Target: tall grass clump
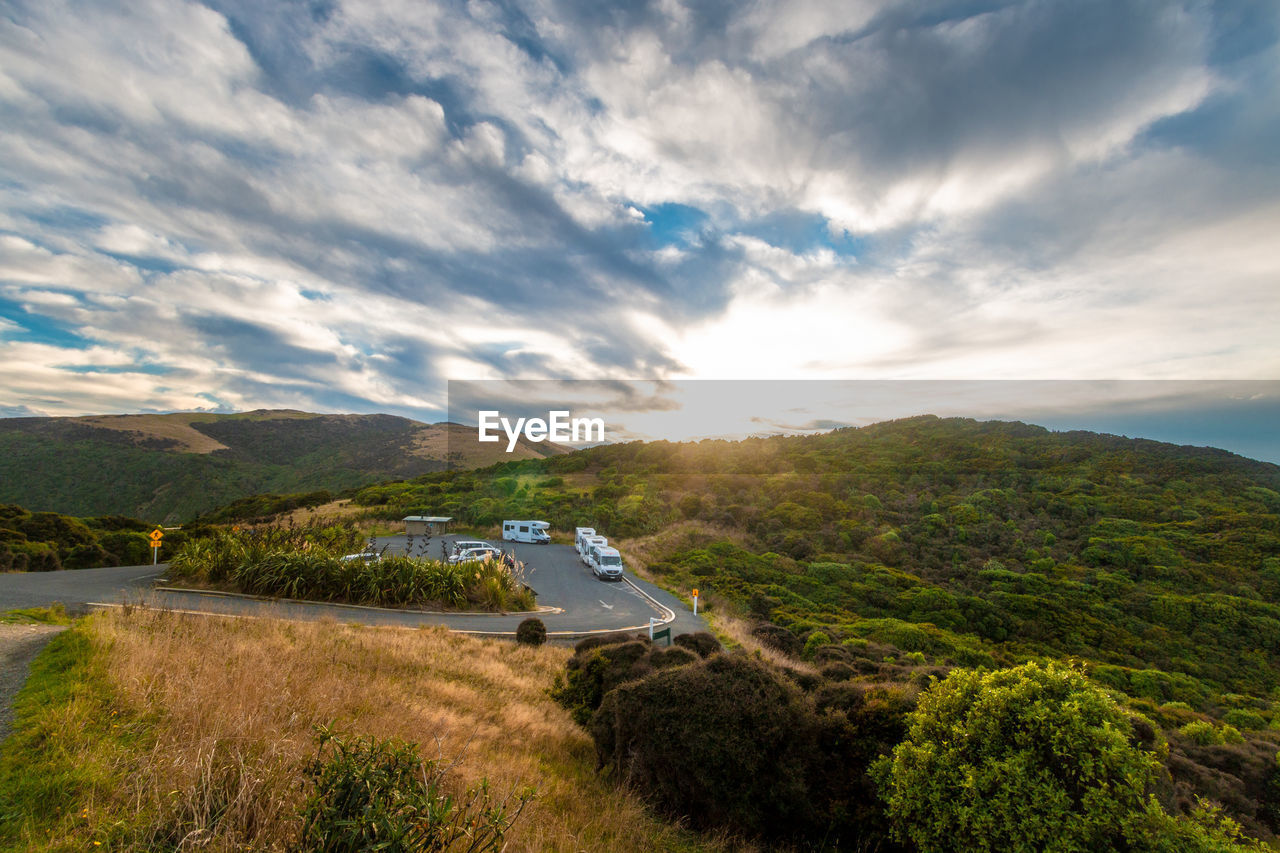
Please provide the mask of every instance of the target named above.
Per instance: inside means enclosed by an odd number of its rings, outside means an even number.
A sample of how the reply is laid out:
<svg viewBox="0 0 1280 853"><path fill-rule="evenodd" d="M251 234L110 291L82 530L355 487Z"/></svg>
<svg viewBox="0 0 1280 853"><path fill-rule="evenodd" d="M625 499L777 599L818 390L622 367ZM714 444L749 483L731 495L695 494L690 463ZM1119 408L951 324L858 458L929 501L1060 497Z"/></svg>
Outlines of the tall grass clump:
<svg viewBox="0 0 1280 853"><path fill-rule="evenodd" d="M390 739L381 741L373 737L343 737L324 727L317 727L318 756L305 767L312 788L301 811L302 821L299 849L329 853L353 853L370 850L401 851L499 851L505 849L507 832L518 818L534 792L529 788L514 790L503 799L495 799L486 781L470 788L457 798L445 792L443 781L449 767L436 761L419 759L416 744Z"/></svg>
<svg viewBox="0 0 1280 853"><path fill-rule="evenodd" d="M171 560L170 573L175 577L263 596L391 607L436 606L448 609L481 609L495 611L520 611L534 609L534 595L523 580L523 565L517 561L489 560L450 565L446 562L419 557L389 556L367 560L341 559L360 545L360 534L348 525L288 526L242 530L224 530L209 538L189 543Z"/></svg>

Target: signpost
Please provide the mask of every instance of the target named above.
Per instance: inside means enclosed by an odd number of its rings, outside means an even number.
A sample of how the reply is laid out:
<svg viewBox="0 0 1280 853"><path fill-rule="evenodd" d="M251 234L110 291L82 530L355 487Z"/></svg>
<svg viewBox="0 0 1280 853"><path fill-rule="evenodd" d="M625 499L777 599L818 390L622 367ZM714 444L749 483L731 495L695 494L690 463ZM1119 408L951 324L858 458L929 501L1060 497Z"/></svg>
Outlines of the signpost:
<svg viewBox="0 0 1280 853"><path fill-rule="evenodd" d="M660 639L666 639L668 647L672 644L671 635L671 630L669 626L656 631L654 630L655 624L662 624L660 620L651 617L649 621L649 638L651 642Z"/></svg>
<svg viewBox="0 0 1280 853"><path fill-rule="evenodd" d="M699 590L695 587L692 591L693 605L693 615L697 616L698 610L698 606Z"/></svg>
<svg viewBox="0 0 1280 853"><path fill-rule="evenodd" d="M158 528L151 532L149 536L153 552L153 565L158 564L158 554L163 536L162 530Z"/></svg>

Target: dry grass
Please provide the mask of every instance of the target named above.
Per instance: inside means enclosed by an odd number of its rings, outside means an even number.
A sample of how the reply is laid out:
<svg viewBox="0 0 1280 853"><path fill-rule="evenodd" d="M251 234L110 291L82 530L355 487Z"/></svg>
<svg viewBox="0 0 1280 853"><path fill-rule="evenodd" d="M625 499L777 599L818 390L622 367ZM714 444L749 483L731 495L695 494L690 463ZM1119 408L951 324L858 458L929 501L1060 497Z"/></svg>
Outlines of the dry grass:
<svg viewBox="0 0 1280 853"><path fill-rule="evenodd" d="M338 624L208 618L136 609L99 614L88 622L96 644L107 652L108 673L127 713L147 718L156 740L131 777L132 789L118 796L160 816L154 821L166 837L215 849L282 848L298 829L293 816L301 797L299 763L313 753L312 725L325 723L350 732L419 741L424 756L458 760L454 780L469 786L484 777L500 792L529 783L539 792L512 832L509 849L535 851L702 849L707 845L648 814L638 799L597 777L592 742L545 693L570 651L454 636L441 629L368 628Z"/></svg>
<svg viewBox="0 0 1280 853"><path fill-rule="evenodd" d="M198 431L191 426L192 419L184 413L161 415L135 415L95 416L77 419L88 425L132 434L136 442L154 438L174 440L179 444L172 449L176 451L204 454L228 448L219 441Z"/></svg>
<svg viewBox="0 0 1280 853"><path fill-rule="evenodd" d="M746 545L746 535L741 529L695 520L684 520L667 526L655 533L647 536L619 540L614 544L625 553L627 565L647 580L654 580L647 572L648 565L681 550L703 547L717 541L728 541L742 545Z"/></svg>

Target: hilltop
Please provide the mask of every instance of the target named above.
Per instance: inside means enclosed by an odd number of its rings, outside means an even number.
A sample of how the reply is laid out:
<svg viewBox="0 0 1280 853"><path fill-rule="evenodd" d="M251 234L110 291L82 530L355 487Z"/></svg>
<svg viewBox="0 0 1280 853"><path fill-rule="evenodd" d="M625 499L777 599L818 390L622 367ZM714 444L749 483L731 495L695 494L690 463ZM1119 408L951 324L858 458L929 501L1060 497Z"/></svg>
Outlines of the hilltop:
<svg viewBox="0 0 1280 853"><path fill-rule="evenodd" d="M263 410L236 414L188 413L0 419L0 503L15 503L36 511L53 511L78 516L125 515L160 521L183 521L244 496L267 492L337 491L389 479L414 477L450 466L469 468L511 458L538 458L563 451L557 445L521 443L510 456L497 444L479 444L472 429L450 423L429 424L390 415L317 414L290 410Z"/></svg>

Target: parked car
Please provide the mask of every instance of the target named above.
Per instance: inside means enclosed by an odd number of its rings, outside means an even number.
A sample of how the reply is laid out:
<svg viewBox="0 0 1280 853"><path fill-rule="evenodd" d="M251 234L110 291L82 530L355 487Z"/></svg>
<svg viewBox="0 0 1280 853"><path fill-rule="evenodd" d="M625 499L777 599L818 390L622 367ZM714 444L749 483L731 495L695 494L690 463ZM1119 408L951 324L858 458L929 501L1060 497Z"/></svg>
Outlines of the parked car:
<svg viewBox="0 0 1280 853"><path fill-rule="evenodd" d="M381 552L371 550L367 550L359 553L346 555L339 559L344 562L353 562L357 561L366 562L378 562L381 558Z"/></svg>
<svg viewBox="0 0 1280 853"><path fill-rule="evenodd" d="M463 551L478 548L494 547L489 542L482 540L471 540L461 539L453 542L450 547L449 552L450 557L454 556Z"/></svg>
<svg viewBox="0 0 1280 853"><path fill-rule="evenodd" d="M617 549L609 547L601 547L595 546L589 552L590 560L589 564L595 576L600 579L608 579L621 580L624 570L621 556Z"/></svg>
<svg viewBox="0 0 1280 853"><path fill-rule="evenodd" d="M577 527L575 530L575 540L574 545L580 557L585 554L584 540L586 537L595 536L596 532L594 528L588 527Z"/></svg>
<svg viewBox="0 0 1280 853"><path fill-rule="evenodd" d="M449 558L449 563L454 564L465 562L492 559L501 559L503 555L501 550L490 545L467 549L460 551Z"/></svg>

